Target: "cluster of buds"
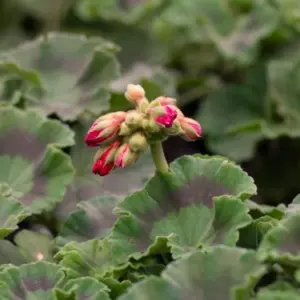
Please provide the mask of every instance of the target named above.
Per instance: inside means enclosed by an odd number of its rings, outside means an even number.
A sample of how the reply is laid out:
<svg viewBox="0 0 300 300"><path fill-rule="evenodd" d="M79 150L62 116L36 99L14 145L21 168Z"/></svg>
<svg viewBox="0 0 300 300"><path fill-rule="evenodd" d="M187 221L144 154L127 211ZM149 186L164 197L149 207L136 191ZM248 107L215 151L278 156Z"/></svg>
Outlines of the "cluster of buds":
<svg viewBox="0 0 300 300"><path fill-rule="evenodd" d="M146 149L150 143L160 142L164 140L169 136L178 135L184 139L190 141L196 141L201 135L201 127L199 123L192 119L185 117L184 115L176 105L176 99L162 96L157 98L150 102L146 97L144 89L139 85L128 84L125 94L126 99L134 105L136 109L125 112L121 111L106 114L98 118L92 125L88 131L85 138L85 143L90 147L100 147L95 156L92 172L101 176L105 176L116 167L123 168L133 164Z"/></svg>

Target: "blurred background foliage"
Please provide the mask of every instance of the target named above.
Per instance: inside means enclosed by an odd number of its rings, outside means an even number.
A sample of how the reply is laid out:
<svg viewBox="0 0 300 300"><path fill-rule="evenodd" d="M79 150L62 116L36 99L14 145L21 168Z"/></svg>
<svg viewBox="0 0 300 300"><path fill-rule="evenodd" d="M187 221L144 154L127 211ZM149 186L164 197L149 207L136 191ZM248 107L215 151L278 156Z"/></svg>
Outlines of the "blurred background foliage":
<svg viewBox="0 0 300 300"><path fill-rule="evenodd" d="M110 106L96 108L100 113L107 110L128 109L128 105L121 96L127 83L143 83L151 98L163 93L177 98L179 105L186 114L197 119L203 127L203 138L195 143L187 143L176 137L168 140L164 146L169 162L184 154L199 153L225 156L239 163L254 179L258 187L258 195L255 200L265 204L289 203L300 190L300 48L300 2L295 0L91 0L0 0L0 52L5 56L11 48L50 32L58 32L78 34L105 39L107 51L116 53L121 69L121 78L112 82L109 89L111 93ZM0 92L2 104L9 100L22 105L21 96L12 91L22 91L22 82L0 72ZM79 116L78 103L72 96L63 99L70 102L72 113L46 106L39 109L57 113L59 117L71 124ZM58 85L54 95L66 93ZM46 91L43 97L47 99L52 95L52 91ZM108 97L104 90L99 88L99 94ZM31 92L31 98L41 96ZM45 86L50 77L45 76ZM78 55L89 55L87 51ZM73 48L69 45L70 54ZM93 81L93 89L97 84Z"/></svg>

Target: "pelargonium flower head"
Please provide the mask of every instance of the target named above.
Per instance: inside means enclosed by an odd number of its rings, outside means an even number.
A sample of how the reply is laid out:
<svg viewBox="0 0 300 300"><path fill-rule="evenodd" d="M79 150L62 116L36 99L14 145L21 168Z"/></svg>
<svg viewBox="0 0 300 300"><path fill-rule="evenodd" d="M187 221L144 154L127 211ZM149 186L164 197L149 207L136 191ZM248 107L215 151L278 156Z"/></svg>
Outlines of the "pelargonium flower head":
<svg viewBox="0 0 300 300"><path fill-rule="evenodd" d="M101 143L111 142L117 138L121 123L125 120L126 116L126 112L117 112L115 113L111 113L103 116L99 118L93 123L91 127L88 131L85 137L85 142L88 146L93 147L99 146Z"/></svg>
<svg viewBox="0 0 300 300"><path fill-rule="evenodd" d="M172 125L174 121L177 117L177 109L175 106L171 105L167 105L163 106L160 106L154 107L149 110L151 116L156 123L157 124L163 127L168 128L172 127Z"/></svg>
<svg viewBox="0 0 300 300"><path fill-rule="evenodd" d="M96 154L94 159L94 163L92 168L92 172L101 176L104 176L109 174L115 166L114 163L115 153L116 155L117 150L121 143L118 139L110 145L102 149L99 149Z"/></svg>
<svg viewBox="0 0 300 300"><path fill-rule="evenodd" d="M131 165L132 164L138 159L139 155L138 153L131 150L129 143L125 143L121 145L115 155L115 164L117 167L124 168Z"/></svg>
<svg viewBox="0 0 300 300"><path fill-rule="evenodd" d="M201 135L202 133L202 129L200 124L196 121L190 118L184 117L183 118L179 118L179 120L182 131L181 137L186 140L189 141L194 141L198 139Z"/></svg>

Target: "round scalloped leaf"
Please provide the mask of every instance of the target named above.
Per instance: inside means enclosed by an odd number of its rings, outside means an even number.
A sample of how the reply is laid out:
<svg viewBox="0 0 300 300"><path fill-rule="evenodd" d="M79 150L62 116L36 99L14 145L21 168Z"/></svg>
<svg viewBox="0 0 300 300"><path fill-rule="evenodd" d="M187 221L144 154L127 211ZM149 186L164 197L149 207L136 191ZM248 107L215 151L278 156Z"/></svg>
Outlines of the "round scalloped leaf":
<svg viewBox="0 0 300 300"><path fill-rule="evenodd" d="M300 262L300 214L298 213L289 215L285 218L275 227L266 234L263 239L258 250L259 259L274 262L279 262L283 264L293 265L298 266Z"/></svg>
<svg viewBox="0 0 300 300"><path fill-rule="evenodd" d="M162 11L167 4L171 1L167 0L152 0L151 3L147 1L137 0L103 0L101 3L97 1L93 0L82 0L78 2L76 11L78 15L82 18L86 20L96 20L100 18L106 20L114 20L119 22L128 23L133 23L149 21Z"/></svg>
<svg viewBox="0 0 300 300"><path fill-rule="evenodd" d="M163 273L162 277L174 285L179 288L179 292L183 299L188 298L188 295L202 295L203 299L210 300L221 299L226 300L245 299L257 282L265 272L265 267L258 262L255 251L238 248L232 248L219 246L206 253L202 252L197 252L176 262L170 264Z"/></svg>
<svg viewBox="0 0 300 300"><path fill-rule="evenodd" d="M52 239L48 235L41 233L27 230L23 230L18 232L14 239L14 241L18 247L21 254L26 258L28 262L44 260L45 261L52 261L54 248L54 244Z"/></svg>
<svg viewBox="0 0 300 300"><path fill-rule="evenodd" d="M18 248L8 240L1 240L0 243L0 266L1 264L0 270L2 270L4 266L4 265L11 264L19 266L28 262L25 258L20 252Z"/></svg>
<svg viewBox="0 0 300 300"><path fill-rule="evenodd" d="M0 272L0 281L1 285L0 292L0 298L4 300L18 299L23 300L32 299L54 299L53 294L53 289L59 285L64 280L65 276L64 271L60 267L60 266L44 262L38 262L36 263L26 264L19 267L8 266L4 271Z"/></svg>
<svg viewBox="0 0 300 300"><path fill-rule="evenodd" d="M92 200L80 202L77 206L77 210L70 214L68 218L61 229L59 233L59 244L64 244L71 241L83 242L90 239L103 237L110 233L111 228L116 221L117 217L113 212L117 199L113 197L100 197Z"/></svg>
<svg viewBox="0 0 300 300"><path fill-rule="evenodd" d="M246 207L239 198L244 199L256 193L256 188L251 178L237 166L227 160L217 157L212 158L197 156L184 156L172 163L170 167L170 173L166 174L157 173L147 184L144 189L129 196L115 209L123 215L117 222L113 229L111 239L116 243L115 248L119 248L131 255L138 256L156 241L157 237L169 238L173 254L176 256L202 245L209 245L221 242L230 245L234 245L238 238L237 230L247 225L251 220L247 213ZM214 197L222 195L234 195L234 197L221 197L213 201Z"/></svg>
<svg viewBox="0 0 300 300"><path fill-rule="evenodd" d="M120 297L120 300L139 299L161 299L180 300L186 299L217 300L215 299L230 300L247 299L252 289L266 270L257 260L253 251L237 248L228 248L223 246L214 248L209 253L200 252L196 252L170 264L161 275L164 280L156 278L150 278L132 286L124 296Z"/></svg>
<svg viewBox="0 0 300 300"><path fill-rule="evenodd" d="M65 219L65 217L69 212L73 211L77 203L83 201L87 201L93 199L97 199L101 196L109 196L113 195L118 198L126 195L131 192L135 191L143 186L146 181L154 172L155 167L154 167L151 155L148 151L142 154L138 161L133 166L123 169L114 169L108 176L102 177L92 174L92 168L93 158L95 154L95 149L88 148L84 143L84 137L92 122L91 120L84 120L83 122L75 127L76 137L76 143L74 147L72 147L70 153L72 161L76 171L74 179L71 185L69 185L63 201L57 208L57 214L59 218Z"/></svg>
<svg viewBox="0 0 300 300"><path fill-rule="evenodd" d="M2 193L6 194L5 186L0 184L0 239L2 239L8 235L10 233L14 231L18 228L18 223L19 223L24 219L30 215L30 213L28 209L18 202L12 199L10 199L2 195ZM3 167L0 162L1 168ZM1 158L0 156L0 160L1 162Z"/></svg>
<svg viewBox="0 0 300 300"><path fill-rule="evenodd" d="M109 100L110 96L107 90L109 82L119 76L119 66L114 56L115 46L111 43L99 38L86 38L80 35L59 33L59 34L50 33L46 36L27 43L15 49L0 56L1 62L0 67L8 73L15 73L27 83L27 87L23 95L26 100L26 106L36 109L48 115L54 113L64 120L74 120L83 112L87 110L94 114L99 114L109 109Z"/></svg>
<svg viewBox="0 0 300 300"><path fill-rule="evenodd" d="M142 298L144 300L150 300L154 299L159 300L181 300L180 296L177 289L168 282L160 278L150 276L149 278L138 283L133 285L125 294L121 296L118 300L138 300ZM189 300L188 296L185 300Z"/></svg>
<svg viewBox="0 0 300 300"><path fill-rule="evenodd" d="M258 293L257 297L253 298L250 299L253 300L299 300L299 291L295 290L286 291L282 291L276 290L277 291L269 290L265 290L259 293Z"/></svg>
<svg viewBox="0 0 300 300"><path fill-rule="evenodd" d="M159 274L164 266L160 261L151 258L150 256L157 253L162 254L168 254L168 248L166 245L166 239L160 238L156 240L155 244L151 246L145 254L145 258L138 261L129 261L128 251L117 246L115 242L109 238L89 240L81 243L71 242L67 244L59 250L55 257L59 264L68 269L68 271L71 275L76 277L81 276L90 276L95 277L102 281L112 289L119 294L119 289L123 290L133 282L151 274ZM107 280L103 281L105 277Z"/></svg>
<svg viewBox="0 0 300 300"><path fill-rule="evenodd" d="M29 111L25 112L14 108L0 108L0 163L1 167L0 176L0 181L1 189L6 197L11 197L21 202L25 207L29 207L33 213L51 209L57 202L61 201L64 195L66 187L72 180L74 172L70 158L56 147L65 147L73 144L73 132L66 126L55 120L50 120L41 116L35 112Z"/></svg>
<svg viewBox="0 0 300 300"><path fill-rule="evenodd" d="M64 291L67 291L67 294L69 294L70 299L83 300L108 300L110 299L107 293L110 290L102 283L97 281L96 279L88 277L84 277L86 278L81 278L73 279L69 280L63 288ZM72 295L75 298L71 298Z"/></svg>

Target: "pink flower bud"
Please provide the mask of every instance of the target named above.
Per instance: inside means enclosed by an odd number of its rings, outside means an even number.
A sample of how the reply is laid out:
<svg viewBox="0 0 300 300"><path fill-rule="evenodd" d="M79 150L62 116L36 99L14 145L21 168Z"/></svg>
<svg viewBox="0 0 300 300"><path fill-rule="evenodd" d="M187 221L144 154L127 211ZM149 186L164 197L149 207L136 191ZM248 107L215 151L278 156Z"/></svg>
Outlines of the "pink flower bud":
<svg viewBox="0 0 300 300"><path fill-rule="evenodd" d="M128 166L132 164L137 160L139 155L131 150L130 147L129 143L123 143L125 144L121 145L117 152L115 156L115 165L118 167L123 168Z"/></svg>
<svg viewBox="0 0 300 300"><path fill-rule="evenodd" d="M201 135L202 133L202 129L199 123L193 119L184 117L179 119L181 128L183 132L184 133L180 136L186 140L190 141L194 141L198 139Z"/></svg>
<svg viewBox="0 0 300 300"><path fill-rule="evenodd" d="M117 140L107 147L98 151L95 156L94 163L92 168L92 172L101 176L104 176L110 173L110 172L114 167L114 158L117 150L120 145L120 142L121 141Z"/></svg>
<svg viewBox="0 0 300 300"><path fill-rule="evenodd" d="M171 105L166 105L164 106L159 106L152 108L151 107L150 113L155 122L159 125L163 127L167 128L171 127L174 121L177 117L177 109L175 106Z"/></svg>
<svg viewBox="0 0 300 300"><path fill-rule="evenodd" d="M128 101L132 102L134 104L138 104L145 96L145 91L142 86L139 85L129 84L127 85L127 89L125 93L125 97L126 97Z"/></svg>
<svg viewBox="0 0 300 300"><path fill-rule="evenodd" d="M97 119L92 125L85 137L85 142L88 146L93 147L98 146L102 143L106 142L110 142L117 138L121 123L125 120L126 114L125 112L115 112L117 113L112 113L103 116Z"/></svg>

